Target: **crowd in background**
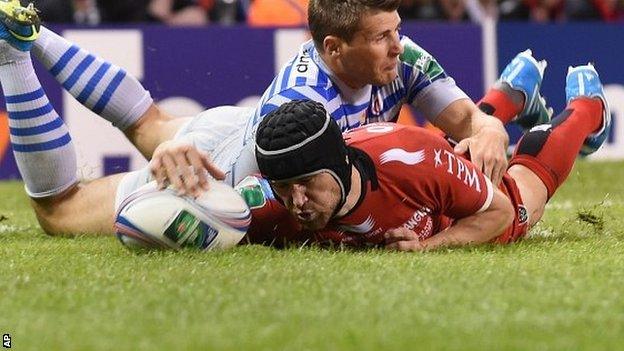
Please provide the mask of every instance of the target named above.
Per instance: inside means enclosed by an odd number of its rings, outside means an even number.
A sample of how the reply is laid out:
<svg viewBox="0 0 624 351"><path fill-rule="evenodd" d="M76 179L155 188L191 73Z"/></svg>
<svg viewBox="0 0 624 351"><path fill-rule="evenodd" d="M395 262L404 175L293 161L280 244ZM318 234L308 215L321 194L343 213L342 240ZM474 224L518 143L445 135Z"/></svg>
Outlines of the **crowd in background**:
<svg viewBox="0 0 624 351"><path fill-rule="evenodd" d="M499 20L545 22L589 20L613 22L618 21L624 21L624 0L491 0L403 0L399 11L402 18L450 21L456 22L463 21L481 22L488 17Z"/></svg>
<svg viewBox="0 0 624 351"><path fill-rule="evenodd" d="M34 0L35 5L41 12L42 19L49 23L74 23L84 25L98 25L104 23L150 22L178 25L205 25L211 23L228 24L246 23L252 26L300 26L306 24L308 0L134 0L130 1L110 0ZM488 18L500 20L531 21L538 22L590 20L612 22L624 22L624 0L403 0L399 12L403 20L450 21L454 22L469 21L479 23Z"/></svg>

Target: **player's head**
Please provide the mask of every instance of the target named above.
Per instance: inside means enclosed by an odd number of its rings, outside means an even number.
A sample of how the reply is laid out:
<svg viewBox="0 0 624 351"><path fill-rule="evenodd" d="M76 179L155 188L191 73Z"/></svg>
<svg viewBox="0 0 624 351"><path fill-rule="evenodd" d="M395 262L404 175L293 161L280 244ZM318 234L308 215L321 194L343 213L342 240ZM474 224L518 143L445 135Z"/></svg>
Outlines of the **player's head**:
<svg viewBox="0 0 624 351"><path fill-rule="evenodd" d="M348 155L348 150L339 127L320 103L306 100L296 100L284 104L267 115L259 125L256 134L256 156L259 168L263 176L269 180L276 194L305 228L313 230L325 227L327 223L343 205L351 187L351 174L352 170Z"/></svg>
<svg viewBox="0 0 624 351"><path fill-rule="evenodd" d="M358 88L367 84L382 85L390 83L397 76L397 57L402 53L403 49L400 43L398 32L400 24L400 18L396 10L400 4L401 0L311 0L309 4L308 15L309 26L315 45L333 70L337 70L336 74L353 88Z"/></svg>

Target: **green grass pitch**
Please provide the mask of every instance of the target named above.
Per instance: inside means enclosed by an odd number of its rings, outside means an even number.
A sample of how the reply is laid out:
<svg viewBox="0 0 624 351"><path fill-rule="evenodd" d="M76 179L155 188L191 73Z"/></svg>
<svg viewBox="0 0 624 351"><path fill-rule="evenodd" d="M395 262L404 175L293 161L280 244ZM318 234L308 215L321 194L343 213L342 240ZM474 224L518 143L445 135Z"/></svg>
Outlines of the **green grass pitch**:
<svg viewBox="0 0 624 351"><path fill-rule="evenodd" d="M569 180L550 203L545 218L525 241L509 246L490 246L415 254L378 251L330 251L313 248L278 250L257 246L238 247L228 252L164 252L139 255L128 252L111 237L49 238L38 227L19 182L0 183L0 334L10 333L14 349L21 350L381 350L533 350L620 349L624 343L624 163L578 163Z"/></svg>

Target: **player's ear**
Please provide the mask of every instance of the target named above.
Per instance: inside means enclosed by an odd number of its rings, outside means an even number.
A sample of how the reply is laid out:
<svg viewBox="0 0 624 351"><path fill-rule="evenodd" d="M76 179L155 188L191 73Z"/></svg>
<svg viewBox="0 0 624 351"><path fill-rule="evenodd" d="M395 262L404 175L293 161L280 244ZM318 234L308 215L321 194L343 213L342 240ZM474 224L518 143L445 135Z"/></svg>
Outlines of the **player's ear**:
<svg viewBox="0 0 624 351"><path fill-rule="evenodd" d="M337 36L329 35L324 38L323 45L324 53L331 56L338 56L340 53L341 48L343 40Z"/></svg>

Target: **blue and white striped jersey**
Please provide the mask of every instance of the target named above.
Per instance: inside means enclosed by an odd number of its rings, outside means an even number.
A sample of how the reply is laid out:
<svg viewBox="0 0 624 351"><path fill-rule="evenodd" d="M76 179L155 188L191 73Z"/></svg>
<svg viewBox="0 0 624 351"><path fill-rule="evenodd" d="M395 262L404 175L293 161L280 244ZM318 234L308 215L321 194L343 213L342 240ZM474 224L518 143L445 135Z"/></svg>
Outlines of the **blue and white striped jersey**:
<svg viewBox="0 0 624 351"><path fill-rule="evenodd" d="M428 53L407 37L402 35L401 42L404 47L404 53L398 58L398 74L395 80L384 86L376 86L368 85L360 89L351 89L339 81L323 61L311 40L302 45L297 55L284 66L260 99L253 116L246 128L246 141L253 137L257 126L264 116L279 106L291 100L308 99L323 103L330 114L337 122L343 131L355 128L363 124L382 121L395 121L404 102L412 105L431 121L452 102L467 96L445 72L439 63Z"/></svg>

